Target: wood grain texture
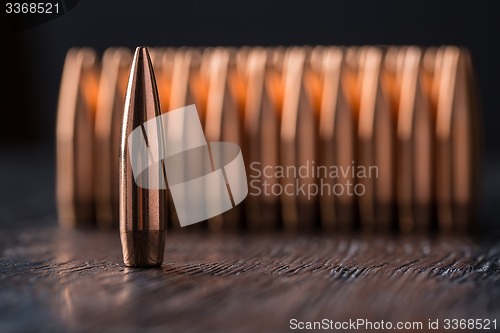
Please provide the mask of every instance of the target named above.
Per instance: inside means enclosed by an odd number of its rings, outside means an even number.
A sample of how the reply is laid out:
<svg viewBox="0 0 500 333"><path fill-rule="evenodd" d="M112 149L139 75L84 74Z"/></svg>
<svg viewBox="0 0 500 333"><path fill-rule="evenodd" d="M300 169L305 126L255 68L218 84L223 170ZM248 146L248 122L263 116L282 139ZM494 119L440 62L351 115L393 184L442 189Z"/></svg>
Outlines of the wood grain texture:
<svg viewBox="0 0 500 333"><path fill-rule="evenodd" d="M0 230L0 332L22 331L129 332L139 330L157 332L274 332L289 331L289 319L294 318L304 321L320 320L326 318L337 320L364 318L371 320L400 321L407 320L427 322L428 318L500 318L500 243L454 238L368 236L258 235L170 233L167 237L165 262L161 269L128 269L122 263L118 233L91 231L63 231L54 227Z"/></svg>

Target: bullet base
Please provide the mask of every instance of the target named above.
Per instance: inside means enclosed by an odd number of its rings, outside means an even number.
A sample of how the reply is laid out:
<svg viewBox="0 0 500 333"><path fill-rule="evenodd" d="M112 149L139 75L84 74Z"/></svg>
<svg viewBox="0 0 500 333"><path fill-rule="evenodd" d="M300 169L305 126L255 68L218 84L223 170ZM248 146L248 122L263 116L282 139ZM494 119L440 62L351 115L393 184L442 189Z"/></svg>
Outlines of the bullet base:
<svg viewBox="0 0 500 333"><path fill-rule="evenodd" d="M153 231L138 231L120 232L123 252L124 265L131 267L160 267L163 261L165 238L165 231L160 231L157 230Z"/></svg>

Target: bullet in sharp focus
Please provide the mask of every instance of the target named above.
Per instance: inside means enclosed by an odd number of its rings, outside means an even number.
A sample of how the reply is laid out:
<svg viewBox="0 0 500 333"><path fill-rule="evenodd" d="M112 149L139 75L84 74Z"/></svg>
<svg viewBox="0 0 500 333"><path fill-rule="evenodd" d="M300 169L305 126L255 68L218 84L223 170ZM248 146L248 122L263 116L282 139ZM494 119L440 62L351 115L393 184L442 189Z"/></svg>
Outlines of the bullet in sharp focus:
<svg viewBox="0 0 500 333"><path fill-rule="evenodd" d="M166 189L148 189L140 187L136 184L132 170L132 161L149 166L139 177L142 184L150 183L156 180L163 180L164 172L162 163L150 160L152 154L130 154L128 147L128 136L136 128L141 126L147 147L153 149L154 145L159 150L163 147L161 121L156 122L157 128L147 132L144 127L144 123L161 115L157 88L151 60L146 47L138 47L135 53L130 73L122 125L120 153L120 230L124 261L125 265L138 267L157 266L161 265L163 260L165 237L165 222L167 211L167 202ZM146 133L157 133L158 135L146 137Z"/></svg>

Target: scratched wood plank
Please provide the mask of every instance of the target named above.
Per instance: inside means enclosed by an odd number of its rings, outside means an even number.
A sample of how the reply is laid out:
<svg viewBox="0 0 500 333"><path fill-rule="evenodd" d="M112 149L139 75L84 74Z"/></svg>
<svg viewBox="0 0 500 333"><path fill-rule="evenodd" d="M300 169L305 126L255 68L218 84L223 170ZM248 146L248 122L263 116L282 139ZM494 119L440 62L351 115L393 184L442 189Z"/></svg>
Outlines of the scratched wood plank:
<svg viewBox="0 0 500 333"><path fill-rule="evenodd" d="M85 231L63 231L54 226L0 231L0 332L21 331L68 331L81 332L96 331L127 332L136 330L170 332L274 332L289 331L289 319L294 318L305 321L327 318L338 320L365 318L369 320L425 321L429 318L500 318L500 244L489 241L477 241L466 238L365 236L265 235L243 235L170 233L167 238L165 263L161 269L130 269L123 266L118 235L113 232Z"/></svg>

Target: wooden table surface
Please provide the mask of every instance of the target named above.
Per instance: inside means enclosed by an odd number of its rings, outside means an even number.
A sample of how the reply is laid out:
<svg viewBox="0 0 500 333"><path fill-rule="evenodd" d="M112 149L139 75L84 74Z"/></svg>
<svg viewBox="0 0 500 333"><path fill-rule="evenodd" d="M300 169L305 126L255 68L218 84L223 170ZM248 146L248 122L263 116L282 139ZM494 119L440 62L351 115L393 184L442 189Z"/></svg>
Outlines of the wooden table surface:
<svg viewBox="0 0 500 333"><path fill-rule="evenodd" d="M300 321L366 319L372 321L421 321L425 326L429 319L500 319L500 236L489 231L482 231L477 238L432 235L426 236L336 235L236 234L193 233L170 231L167 237L164 265L158 269L130 269L123 266L118 233L93 230L67 231L58 228L55 217L53 180L53 156L42 148L26 151L9 151L0 164L0 326L0 332L134 332L139 330L147 332L289 332L289 321L294 318ZM487 184L490 188L489 198L499 198L500 180L494 167ZM498 222L498 204L491 204L487 215Z"/></svg>
<svg viewBox="0 0 500 333"><path fill-rule="evenodd" d="M127 332L145 329L155 332L272 332L289 331L289 322L292 317L304 322L326 318L340 321L360 318L389 321L421 321L427 323L428 319L461 318L500 318L500 244L453 238L360 236L317 236L193 234L171 232L167 238L165 264L159 269L131 269L123 266L118 234L113 232L85 231L63 231L55 227L20 229L0 233L0 332L25 331Z"/></svg>

